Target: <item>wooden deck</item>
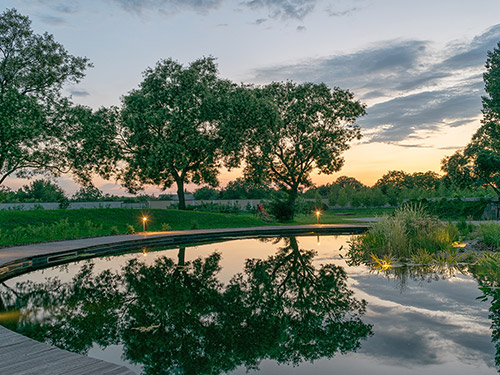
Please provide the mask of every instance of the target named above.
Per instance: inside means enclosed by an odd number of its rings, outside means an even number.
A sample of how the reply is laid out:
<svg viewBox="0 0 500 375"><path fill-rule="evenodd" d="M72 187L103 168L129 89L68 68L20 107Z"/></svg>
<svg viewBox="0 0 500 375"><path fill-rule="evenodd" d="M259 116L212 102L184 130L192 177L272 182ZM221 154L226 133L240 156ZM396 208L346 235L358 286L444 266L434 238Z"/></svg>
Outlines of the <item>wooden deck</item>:
<svg viewBox="0 0 500 375"><path fill-rule="evenodd" d="M125 367L62 350L36 341L11 331L1 326L0 327L0 374L5 375L80 375L88 374L119 375L135 375L135 373Z"/></svg>

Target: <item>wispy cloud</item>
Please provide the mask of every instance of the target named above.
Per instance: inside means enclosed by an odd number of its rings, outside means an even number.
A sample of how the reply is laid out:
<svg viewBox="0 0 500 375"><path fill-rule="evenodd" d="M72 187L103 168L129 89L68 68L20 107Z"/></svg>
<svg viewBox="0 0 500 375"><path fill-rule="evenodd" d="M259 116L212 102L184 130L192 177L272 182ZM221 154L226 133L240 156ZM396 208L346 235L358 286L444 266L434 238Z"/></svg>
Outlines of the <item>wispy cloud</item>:
<svg viewBox="0 0 500 375"><path fill-rule="evenodd" d="M359 121L361 127L369 130L367 140L386 142L399 142L412 137L420 130L437 130L443 127L455 127L474 121L480 114L483 89L482 73L487 51L493 49L500 39L500 24L485 31L468 42L451 43L443 50L436 51L430 41L409 40L405 41L395 40L377 44L356 52L308 60L300 63L266 67L255 71L253 79L261 83L290 79L298 81L323 82L332 87L337 86L351 89L363 100L369 101L370 105L367 109L367 115Z"/></svg>
<svg viewBox="0 0 500 375"><path fill-rule="evenodd" d="M334 10L334 9L330 7L325 9L326 13L331 17L338 17L349 16L353 14L358 11L359 11L359 8L357 7L353 7L348 9L342 10Z"/></svg>
<svg viewBox="0 0 500 375"><path fill-rule="evenodd" d="M172 14L184 11L192 11L203 14L211 10L216 9L222 4L224 0L111 0L127 11L134 13L141 14L146 11L158 11L167 14Z"/></svg>
<svg viewBox="0 0 500 375"><path fill-rule="evenodd" d="M266 22L268 20L265 18L258 18L260 19L256 19L254 22L255 25L260 25Z"/></svg>
<svg viewBox="0 0 500 375"><path fill-rule="evenodd" d="M319 0L243 0L242 4L253 9L267 9L270 18L293 19L302 20L306 16L313 11Z"/></svg>
<svg viewBox="0 0 500 375"><path fill-rule="evenodd" d="M299 33L300 32L306 31L307 28L305 26L301 25L300 25L299 26L298 25L296 29Z"/></svg>
<svg viewBox="0 0 500 375"><path fill-rule="evenodd" d="M82 97L89 96L90 94L89 92L84 89L72 88L70 89L68 89L68 90L72 96Z"/></svg>
<svg viewBox="0 0 500 375"><path fill-rule="evenodd" d="M38 18L43 22L47 24L54 25L61 25L66 23L66 19L65 18L53 15L41 14L43 15L38 15Z"/></svg>

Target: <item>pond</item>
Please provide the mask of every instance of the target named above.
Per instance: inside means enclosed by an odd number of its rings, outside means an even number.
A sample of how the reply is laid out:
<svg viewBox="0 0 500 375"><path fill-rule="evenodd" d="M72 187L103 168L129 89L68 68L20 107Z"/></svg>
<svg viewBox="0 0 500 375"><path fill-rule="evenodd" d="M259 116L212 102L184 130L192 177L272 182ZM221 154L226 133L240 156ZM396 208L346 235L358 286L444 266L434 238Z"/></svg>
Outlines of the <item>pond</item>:
<svg viewBox="0 0 500 375"><path fill-rule="evenodd" d="M370 265L351 265L346 256L349 236L290 236L277 238L243 239L165 249L140 249L136 252L82 261L37 271L11 279L1 284L0 324L27 336L75 352L126 366L139 374L361 374L497 374L495 346L499 345L500 305L496 290L484 293L475 277L464 266L378 269Z"/></svg>

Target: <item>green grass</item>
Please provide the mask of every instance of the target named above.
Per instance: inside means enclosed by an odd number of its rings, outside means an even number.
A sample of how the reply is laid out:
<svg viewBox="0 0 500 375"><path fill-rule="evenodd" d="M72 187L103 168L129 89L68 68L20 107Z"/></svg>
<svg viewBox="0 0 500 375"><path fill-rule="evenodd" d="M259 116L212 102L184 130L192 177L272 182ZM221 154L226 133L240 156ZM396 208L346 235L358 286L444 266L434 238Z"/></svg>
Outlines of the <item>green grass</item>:
<svg viewBox="0 0 500 375"><path fill-rule="evenodd" d="M0 211L0 246L7 246L20 244L107 235L131 233L132 229L136 232L142 232L142 217L147 216L146 231L160 231L166 228L170 230L222 228L239 227L248 227L266 225L276 225L281 224L276 222L266 222L249 213L228 214L193 211L165 210L159 209L83 209L79 210L62 210ZM386 209L358 209L354 210L333 210L322 212L320 218L320 224L353 223L344 218L357 218L379 216L386 212L391 212ZM284 225L316 224L316 214L298 214L294 219ZM337 216L338 212L345 213L355 213L355 215Z"/></svg>
<svg viewBox="0 0 500 375"><path fill-rule="evenodd" d="M339 209L324 211L320 213L319 224L329 224L352 223L357 221L349 219L360 219L370 217L380 217L385 215L389 215L395 210L392 208L362 208L358 209ZM309 214L297 214L294 219L287 224L316 224L316 216L313 212ZM349 214L347 215L338 215L340 214Z"/></svg>
<svg viewBox="0 0 500 375"><path fill-rule="evenodd" d="M121 233L126 233L130 231L129 226L133 226L136 233L142 231L142 217L147 216L146 231L159 231L167 226L172 230L221 228L258 226L269 224L250 214L224 214L174 210L146 209L142 210L126 209L81 209L83 210L9 211L0 211L0 246L68 239L92 236L100 236Z"/></svg>

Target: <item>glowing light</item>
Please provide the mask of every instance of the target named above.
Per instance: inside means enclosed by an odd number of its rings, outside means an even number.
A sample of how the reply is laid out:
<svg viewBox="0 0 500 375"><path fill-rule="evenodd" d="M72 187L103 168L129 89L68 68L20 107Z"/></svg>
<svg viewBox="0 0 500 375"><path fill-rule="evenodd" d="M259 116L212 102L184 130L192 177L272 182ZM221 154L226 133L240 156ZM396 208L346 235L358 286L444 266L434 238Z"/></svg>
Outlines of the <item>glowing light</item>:
<svg viewBox="0 0 500 375"><path fill-rule="evenodd" d="M317 223L318 225L319 223L319 217L321 213L320 211L316 211Z"/></svg>
<svg viewBox="0 0 500 375"><path fill-rule="evenodd" d="M147 219L148 218L144 216L142 219L143 225L143 232L146 232L146 228L145 227Z"/></svg>
<svg viewBox="0 0 500 375"><path fill-rule="evenodd" d="M370 255L372 259L375 264L375 268L380 269L384 271L390 270L392 267L392 263L391 265L392 260L390 256L385 256L382 258L380 258L373 254Z"/></svg>
<svg viewBox="0 0 500 375"><path fill-rule="evenodd" d="M146 247L145 249L144 247L142 252L144 257L148 256L147 255L147 252Z"/></svg>

